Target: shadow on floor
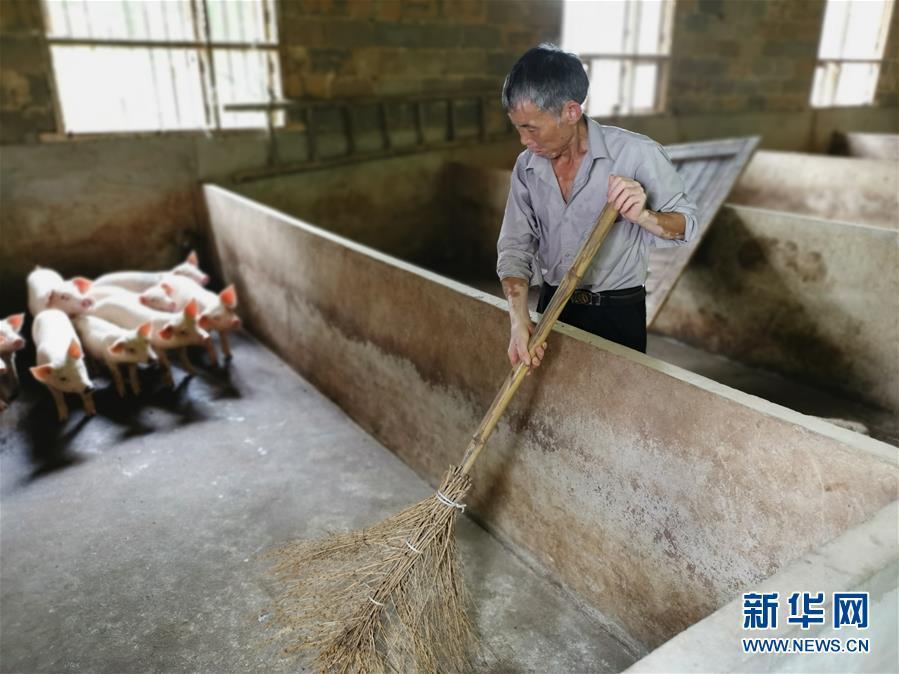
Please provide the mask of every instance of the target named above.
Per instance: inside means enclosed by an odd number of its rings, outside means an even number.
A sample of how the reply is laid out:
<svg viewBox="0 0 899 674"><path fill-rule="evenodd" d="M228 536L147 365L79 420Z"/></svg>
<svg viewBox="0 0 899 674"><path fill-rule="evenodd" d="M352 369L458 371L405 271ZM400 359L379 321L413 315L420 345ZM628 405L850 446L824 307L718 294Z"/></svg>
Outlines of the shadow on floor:
<svg viewBox="0 0 899 674"><path fill-rule="evenodd" d="M105 439L104 444L114 445L130 438L151 434L156 431L201 422L213 417L212 408L219 399L241 399L242 392L233 377L230 362L226 361L217 367L200 363L204 361L194 353L190 358L197 369L197 375L190 375L177 367L173 367L174 389L165 385L161 370L157 368L140 369L140 394L135 396L127 385L125 397L119 397L108 373L100 367L91 374L95 387L93 396L97 413L94 418L87 416L77 395L66 395L70 418L63 422L58 421L55 405L44 387L25 376L16 404L23 411L19 416L17 431L22 433L24 444L32 469L25 481L30 481L84 461L83 455L74 451L73 442L89 428L92 436Z"/></svg>

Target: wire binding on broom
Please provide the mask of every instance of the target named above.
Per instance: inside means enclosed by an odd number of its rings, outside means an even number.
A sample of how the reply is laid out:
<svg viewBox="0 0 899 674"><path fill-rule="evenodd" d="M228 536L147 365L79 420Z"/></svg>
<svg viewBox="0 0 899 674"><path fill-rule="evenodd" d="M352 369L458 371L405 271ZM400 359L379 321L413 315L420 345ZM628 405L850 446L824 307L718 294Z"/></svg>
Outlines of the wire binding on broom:
<svg viewBox="0 0 899 674"><path fill-rule="evenodd" d="M453 507L458 509L464 513L467 504L461 504L447 497L443 492L438 489L435 496L439 502L448 507Z"/></svg>

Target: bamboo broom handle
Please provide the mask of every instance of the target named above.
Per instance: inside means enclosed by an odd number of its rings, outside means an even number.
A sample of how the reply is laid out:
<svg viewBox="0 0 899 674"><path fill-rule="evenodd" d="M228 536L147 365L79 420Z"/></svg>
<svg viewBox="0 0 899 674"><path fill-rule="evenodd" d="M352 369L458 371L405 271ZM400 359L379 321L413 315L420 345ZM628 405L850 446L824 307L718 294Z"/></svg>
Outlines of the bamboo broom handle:
<svg viewBox="0 0 899 674"><path fill-rule="evenodd" d="M528 345L529 356L533 357L536 347L544 343L567 302L570 298L618 216L618 211L610 205L606 204L596 221L592 231L580 250L571 267L566 274L537 325ZM484 447L499 420L530 367L521 361L509 374L473 436L464 456L462 466L462 472L468 474Z"/></svg>

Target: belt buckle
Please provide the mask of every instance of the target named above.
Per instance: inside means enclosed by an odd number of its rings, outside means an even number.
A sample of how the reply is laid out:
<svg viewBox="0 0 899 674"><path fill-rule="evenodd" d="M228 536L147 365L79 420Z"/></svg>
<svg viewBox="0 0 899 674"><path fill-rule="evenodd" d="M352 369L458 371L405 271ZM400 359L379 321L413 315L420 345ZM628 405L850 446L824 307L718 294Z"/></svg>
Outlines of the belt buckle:
<svg viewBox="0 0 899 674"><path fill-rule="evenodd" d="M572 295L571 300L572 304L583 305L587 305L592 303L591 294L587 291L580 289L576 289Z"/></svg>

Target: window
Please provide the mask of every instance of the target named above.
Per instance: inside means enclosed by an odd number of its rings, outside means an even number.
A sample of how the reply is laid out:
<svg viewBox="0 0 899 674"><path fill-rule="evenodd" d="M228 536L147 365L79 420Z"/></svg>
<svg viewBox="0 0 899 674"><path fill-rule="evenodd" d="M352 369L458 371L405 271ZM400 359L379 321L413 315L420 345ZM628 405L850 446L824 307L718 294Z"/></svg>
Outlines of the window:
<svg viewBox="0 0 899 674"><path fill-rule="evenodd" d="M590 91L586 106L588 115L599 116L654 113L663 109L669 61L674 0L565 0L563 7L562 48L580 55L590 80Z"/></svg>
<svg viewBox="0 0 899 674"><path fill-rule="evenodd" d="M274 0L43 0L45 23L65 132L80 133L238 128L267 126L266 112L225 112L226 104L267 101L282 97Z"/></svg>
<svg viewBox="0 0 899 674"><path fill-rule="evenodd" d="M893 0L828 0L826 8L811 96L811 104L816 107L851 105L865 105L873 103L881 62L885 49L889 24L894 4Z"/></svg>

